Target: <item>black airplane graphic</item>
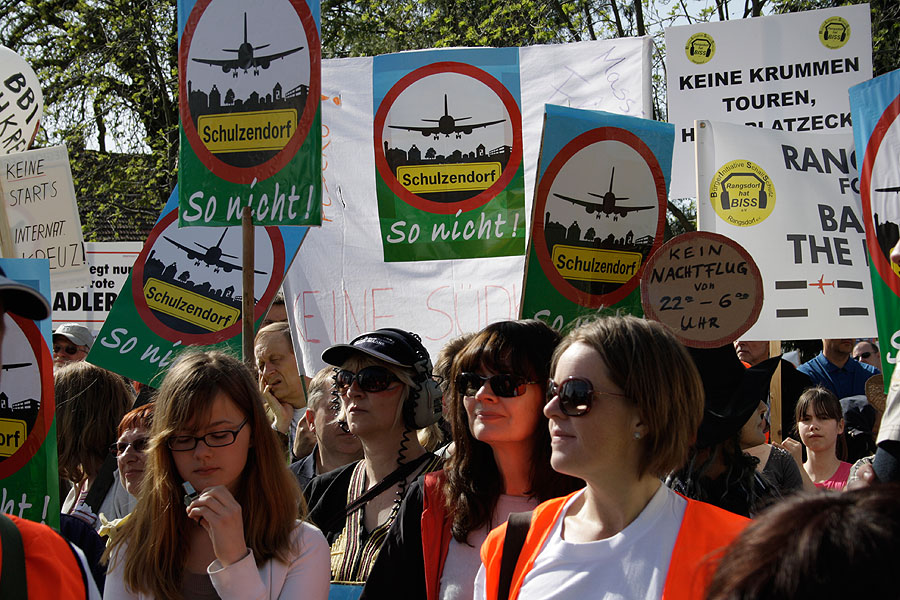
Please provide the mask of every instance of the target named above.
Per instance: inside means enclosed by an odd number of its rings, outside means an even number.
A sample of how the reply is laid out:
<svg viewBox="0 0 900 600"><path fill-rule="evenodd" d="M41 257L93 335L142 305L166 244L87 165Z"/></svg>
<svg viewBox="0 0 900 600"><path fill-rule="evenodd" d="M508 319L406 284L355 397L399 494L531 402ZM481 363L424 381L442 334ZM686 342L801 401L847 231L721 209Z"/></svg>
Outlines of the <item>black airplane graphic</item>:
<svg viewBox="0 0 900 600"><path fill-rule="evenodd" d="M554 193L554 196L585 208L586 212L589 214L597 213L598 220L601 214L607 217L613 216L613 220L618 220L619 216L624 217L630 212L645 210L656 208L653 206L645 206L633 207L617 206L616 202L620 200L627 200L627 197L618 197L612 192L615 167L613 167L608 191L602 195L591 193L587 193L591 196L602 199L602 203L576 199L556 193Z"/></svg>
<svg viewBox="0 0 900 600"><path fill-rule="evenodd" d="M270 43L259 46L254 46L247 41L247 13L244 12L244 30L243 43L236 49L221 49L225 52L237 52L237 58L221 59L214 59L192 58L194 62L220 67L225 74L233 70L232 76L236 78L241 70L246 74L252 67L255 76L259 76L259 68L268 69L271 62L302 50L303 46L282 52L264 56L255 56L254 51L269 47Z"/></svg>
<svg viewBox="0 0 900 600"><path fill-rule="evenodd" d="M2 370L6 370L25 367L31 365L32 363L28 362L30 363L21 363L3 364L2 366Z"/></svg>
<svg viewBox="0 0 900 600"><path fill-rule="evenodd" d="M455 133L457 140L461 138L463 134L471 134L474 129L486 127L494 124L503 123L505 119L498 120L481 123L457 124L458 121L464 121L473 117L454 117L449 114L448 109L448 97L446 93L444 96L444 115L437 119L420 119L425 122L438 123L434 126L401 126L389 125L388 128L419 132L426 137L430 135L434 136L435 140L439 139L440 134L444 134L446 138Z"/></svg>
<svg viewBox="0 0 900 600"><path fill-rule="evenodd" d="M874 190L874 191L879 192L900 192L900 186L893 186L895 187L879 188Z"/></svg>
<svg viewBox="0 0 900 600"><path fill-rule="evenodd" d="M195 242L194 243L206 252L200 252L185 246L165 236L162 237L186 253L190 260L194 260L194 265L199 266L202 262L209 266L214 266L214 273L223 270L227 273L235 269L242 270L242 266L221 260L222 256L233 258L239 258L236 256L227 254L223 252L220 246L227 232L227 228L223 232L217 244L211 247L207 247ZM267 274L258 270L253 270L256 274Z"/></svg>

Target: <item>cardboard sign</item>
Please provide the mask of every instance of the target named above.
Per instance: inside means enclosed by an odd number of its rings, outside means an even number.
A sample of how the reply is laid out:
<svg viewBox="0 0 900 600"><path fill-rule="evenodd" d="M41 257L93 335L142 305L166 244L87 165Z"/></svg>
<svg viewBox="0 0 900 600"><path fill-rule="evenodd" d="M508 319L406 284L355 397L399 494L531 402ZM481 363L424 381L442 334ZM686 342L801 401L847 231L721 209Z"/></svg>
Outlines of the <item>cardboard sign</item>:
<svg viewBox="0 0 900 600"><path fill-rule="evenodd" d="M621 308L633 314L641 314L640 299L636 291L647 259L662 243L674 128L668 124L605 113L547 105L533 216L533 229L526 272L522 308L523 318L544 318L557 330L600 309Z"/></svg>
<svg viewBox="0 0 900 600"><path fill-rule="evenodd" d="M869 5L862 4L829 9L798 12L773 16L702 23L665 29L668 118L676 127L671 197L691 197L695 196L693 120L704 119L793 132L851 132L849 104L844 90L872 77L871 36Z"/></svg>
<svg viewBox="0 0 900 600"><path fill-rule="evenodd" d="M308 374L322 368L321 352L331 344L347 342L358 334L381 327L399 327L419 333L430 352L436 353L445 342L463 332L476 331L497 320L514 319L519 316L524 256L514 256L409 262L385 262L375 184L373 73L374 58L323 60L323 149L322 153L323 225L311 231L303 246L302 260L296 260L285 281L285 294L293 303L289 311L297 354ZM526 228L530 213L545 102L584 108L600 109L638 116L651 113L649 90L651 40L645 38L609 40L519 48ZM449 112L454 116L472 116L455 112L448 99ZM461 219L456 231L462 231L465 224Z"/></svg>
<svg viewBox="0 0 900 600"><path fill-rule="evenodd" d="M871 287L868 274L862 211L856 179L856 158L850 135L782 132L729 124L697 121L698 229L724 234L746 248L758 265L765 283L766 294L758 322L742 337L751 340L850 338L873 336L875 329Z"/></svg>
<svg viewBox="0 0 900 600"><path fill-rule="evenodd" d="M43 108L43 95L38 78L27 62L15 52L8 48L0 45L0 154L23 152L29 149L38 130Z"/></svg>
<svg viewBox="0 0 900 600"><path fill-rule="evenodd" d="M173 193L142 249L125 284L87 357L88 361L141 382L158 386L165 371L187 346L216 347L240 356L241 341L242 239L239 227L191 229L177 227L177 188ZM255 294L254 322L261 321L306 233L306 228L290 227L257 227L255 235Z"/></svg>
<svg viewBox="0 0 900 600"><path fill-rule="evenodd" d="M885 383L890 381L900 353L900 266L890 262L890 251L900 240L900 152L900 71L894 71L850 89L850 100L853 117L856 152L861 167L858 188L860 192L868 252L871 259L869 265Z"/></svg>
<svg viewBox="0 0 900 600"><path fill-rule="evenodd" d="M525 254L524 176L522 169L522 127L520 103L518 48L492 49L482 48L408 53L375 57L373 64L374 127L376 180L385 262L482 257Z"/></svg>
<svg viewBox="0 0 900 600"><path fill-rule="evenodd" d="M313 0L260 0L250 5L240 0L179 0L179 87L181 130L179 177L179 226L207 226L240 225L242 206L252 207L254 225L318 225L321 221L321 145L319 1Z"/></svg>
<svg viewBox="0 0 900 600"><path fill-rule="evenodd" d="M641 280L642 305L647 317L665 323L686 346L702 348L715 348L728 344L741 337L757 320L763 303L762 279L759 270L749 253L737 243L722 235L706 232L690 232L678 236L665 243L647 262Z"/></svg>
<svg viewBox="0 0 900 600"><path fill-rule="evenodd" d="M4 196L0 212L7 224L0 223L0 240L6 257L37 258L49 259L51 278L54 287L75 287L83 284L89 273L84 251L84 242L66 146L53 146L36 150L0 156L0 190Z"/></svg>
<svg viewBox="0 0 900 600"><path fill-rule="evenodd" d="M50 350L50 319L37 322L7 313L3 318L5 329L2 347L2 371L0 375L0 511L58 527L60 509L53 378L53 365ZM46 296L51 292L47 260L0 259L0 264L7 276L36 289Z"/></svg>
<svg viewBox="0 0 900 600"><path fill-rule="evenodd" d="M143 246L142 242L85 242L86 260L89 266L90 283L82 288L59 289L54 291L52 302L52 317L54 329L63 323L70 322L78 323L90 329L94 336L98 334L118 295L124 287L133 265Z"/></svg>

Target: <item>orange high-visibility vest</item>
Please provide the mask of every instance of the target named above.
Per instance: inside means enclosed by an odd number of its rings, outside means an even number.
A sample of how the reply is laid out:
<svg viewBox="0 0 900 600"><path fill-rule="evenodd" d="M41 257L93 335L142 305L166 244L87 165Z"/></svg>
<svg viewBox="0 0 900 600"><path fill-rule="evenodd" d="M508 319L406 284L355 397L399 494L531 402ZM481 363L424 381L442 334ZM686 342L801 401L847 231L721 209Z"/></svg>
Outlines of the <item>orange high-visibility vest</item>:
<svg viewBox="0 0 900 600"><path fill-rule="evenodd" d="M49 527L10 515L7 515L14 523L21 534L25 559L28 599L33 600L50 600L83 599L87 597L82 571L74 553L64 538ZM2 551L0 551L0 564L2 564Z"/></svg>
<svg viewBox="0 0 900 600"><path fill-rule="evenodd" d="M750 523L749 519L702 502L687 499L687 505L672 553L662 596L663 600L702 600L706 589L724 548ZM567 496L550 500L541 504L533 511L530 527L516 565L510 588L509 600L515 600L527 573L533 568L534 563L557 520L564 517L562 510L568 500L578 491ZM501 559L507 524L505 523L490 532L481 549L481 556L486 572L486 600L497 600Z"/></svg>

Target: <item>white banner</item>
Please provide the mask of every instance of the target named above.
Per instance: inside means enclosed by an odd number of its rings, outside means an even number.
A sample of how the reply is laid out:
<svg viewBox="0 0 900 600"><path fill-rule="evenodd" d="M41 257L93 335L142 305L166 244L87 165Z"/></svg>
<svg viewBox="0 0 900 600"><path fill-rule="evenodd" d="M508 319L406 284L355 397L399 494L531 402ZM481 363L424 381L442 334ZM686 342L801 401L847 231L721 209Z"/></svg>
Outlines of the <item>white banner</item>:
<svg viewBox="0 0 900 600"><path fill-rule="evenodd" d="M3 198L0 223L0 239L5 257L49 259L51 282L53 288L82 286L89 273L84 252L84 242L67 151L65 145L61 145L0 156L0 188Z"/></svg>
<svg viewBox="0 0 900 600"><path fill-rule="evenodd" d="M376 203L373 134L372 58L324 60L322 64L323 98L323 227L311 228L284 282L297 355L303 357L302 368L309 374L321 367L320 353L330 345L347 341L363 332L383 327L398 327L419 333L432 354L450 339L464 332L479 330L493 321L518 318L525 256L384 264ZM522 48L520 55L526 213L530 219L536 163L540 144L544 103L549 103L642 116L650 115L650 38L637 38Z"/></svg>
<svg viewBox="0 0 900 600"><path fill-rule="evenodd" d="M43 112L43 95L38 78L27 62L13 50L0 45L0 154L6 154L25 151L29 148L37 132Z"/></svg>
<svg viewBox="0 0 900 600"><path fill-rule="evenodd" d="M99 332L115 300L122 289L135 261L143 246L143 242L85 242L85 252L90 275L90 283L81 288L69 289L58 289L53 291L52 316L53 329L66 322L75 322L86 326L96 336Z"/></svg>
<svg viewBox="0 0 900 600"><path fill-rule="evenodd" d="M670 197L691 197L695 196L693 120L702 119L798 132L827 131L851 131L848 88L872 77L872 52L869 4L837 8L675 27L666 30L666 49L668 119L677 126Z"/></svg>
<svg viewBox="0 0 900 600"><path fill-rule="evenodd" d="M699 228L732 237L752 255L762 273L765 298L758 322L742 336L745 340L768 340L871 337L876 335L871 283L868 270L862 212L852 134L826 134L781 132L721 123L697 121L697 164Z"/></svg>

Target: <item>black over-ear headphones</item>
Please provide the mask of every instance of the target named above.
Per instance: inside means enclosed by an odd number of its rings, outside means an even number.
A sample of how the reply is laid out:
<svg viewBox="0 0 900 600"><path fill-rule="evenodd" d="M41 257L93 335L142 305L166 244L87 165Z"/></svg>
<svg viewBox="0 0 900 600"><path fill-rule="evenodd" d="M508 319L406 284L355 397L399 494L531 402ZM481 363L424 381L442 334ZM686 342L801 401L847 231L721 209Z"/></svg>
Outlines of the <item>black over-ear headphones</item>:
<svg viewBox="0 0 900 600"><path fill-rule="evenodd" d="M408 412L404 410L404 418L408 427L415 429L421 429L437 422L441 415L441 401L443 393L438 382L433 379L433 366L427 350L422 343L418 335L395 328L382 328L376 333L403 343L417 359L412 366L414 373L413 379L417 387L410 389L410 397L408 401L413 403L412 422L409 422Z"/></svg>

